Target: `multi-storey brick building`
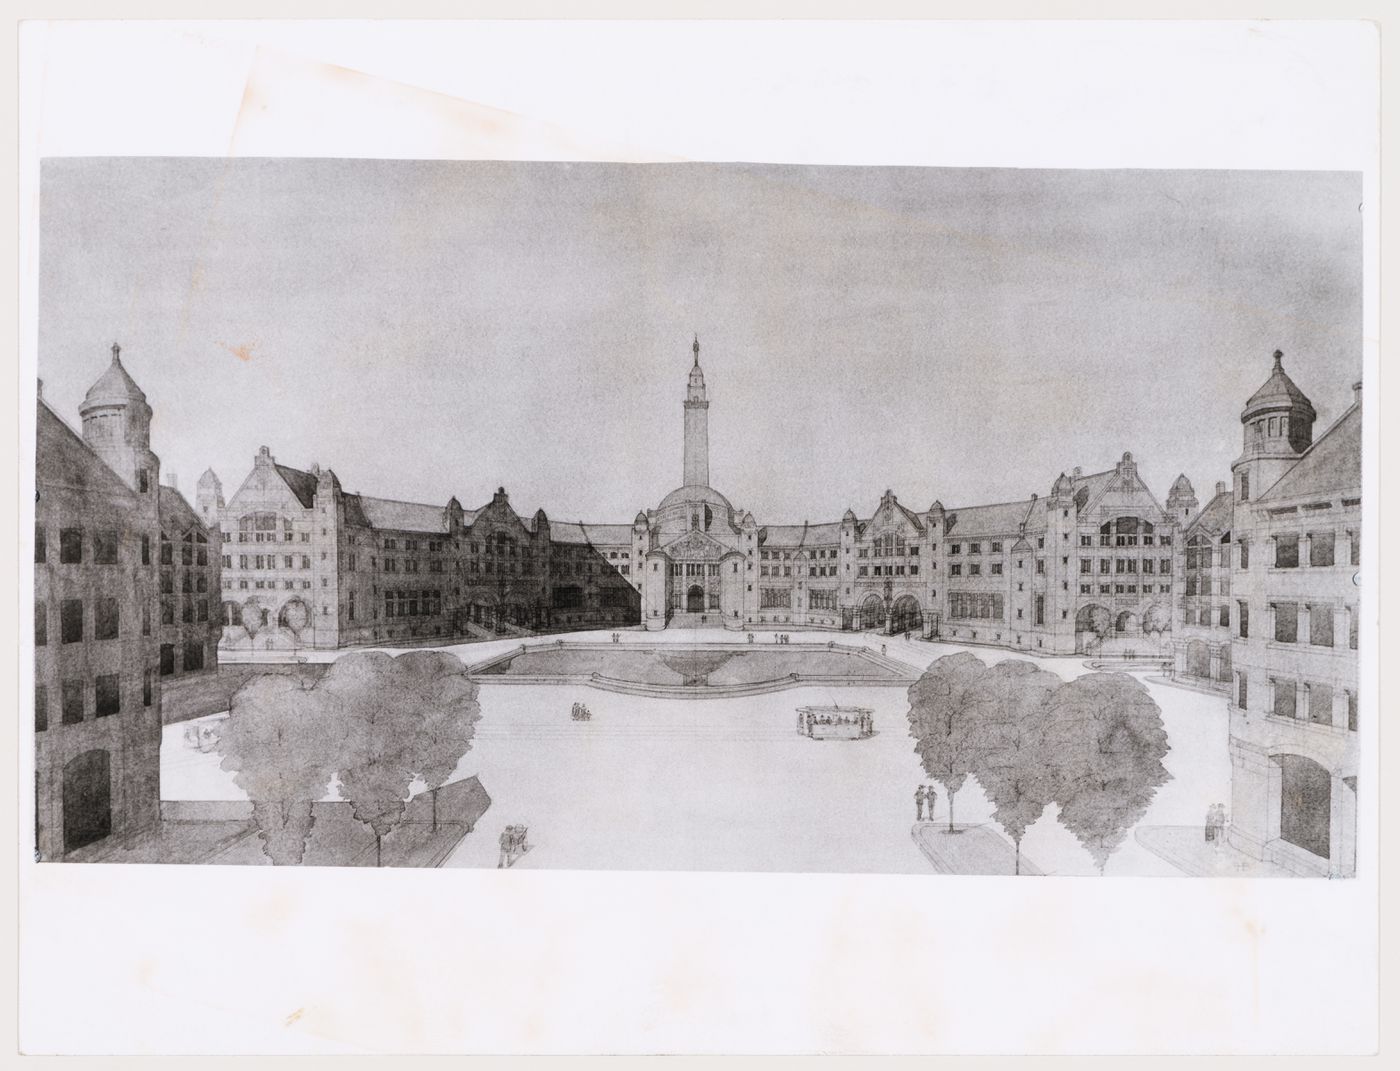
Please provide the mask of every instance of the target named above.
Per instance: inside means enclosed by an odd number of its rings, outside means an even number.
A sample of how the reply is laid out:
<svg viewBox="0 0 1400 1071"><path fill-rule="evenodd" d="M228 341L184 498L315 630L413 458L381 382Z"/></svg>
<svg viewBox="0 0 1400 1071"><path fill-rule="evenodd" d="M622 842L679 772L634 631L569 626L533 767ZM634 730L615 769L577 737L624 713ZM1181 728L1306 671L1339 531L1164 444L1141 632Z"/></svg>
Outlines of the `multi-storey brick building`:
<svg viewBox="0 0 1400 1071"><path fill-rule="evenodd" d="M1356 384L1353 404L1315 442L1311 431L1316 417L1310 401L1285 373L1278 352L1271 376L1243 410L1244 449L1234 465L1230 608L1232 687L1230 706L1233 811L1230 841L1242 850L1302 872L1355 873L1360 583L1361 469L1361 386Z"/></svg>
<svg viewBox="0 0 1400 1071"><path fill-rule="evenodd" d="M1104 473L1059 475L1047 495L1010 503L947 509L938 501L922 513L903 506L889 490L866 520L848 509L838 522L762 526L709 485L708 439L709 400L696 342L685 401L684 482L654 509L639 513L633 525L632 561L642 563L641 588L645 624L650 630L689 624L722 624L728 628L800 626L845 629L915 630L954 639L1048 652L1075 652L1113 638L1142 644L1144 627L1156 637L1170 625L1173 541L1179 524L1195 505L1194 495L1173 490L1164 509L1141 481L1130 453Z"/></svg>
<svg viewBox="0 0 1400 1071"><path fill-rule="evenodd" d="M210 471L201 478L197 505L202 516L221 519L224 530L221 620L225 646L259 648L318 647L490 637L562 629L620 627L637 623L639 598L631 582L627 526L552 524L541 509L527 519L514 512L502 487L484 507L468 512L454 496L444 507L345 493L333 471L314 464L308 472L280 464L264 446L238 491L225 503L218 478Z"/></svg>
<svg viewBox="0 0 1400 1071"><path fill-rule="evenodd" d="M218 540L174 488L160 484L160 460L150 449L151 406L121 363L115 344L111 365L87 393L81 407L82 433L76 432L40 398L37 409L35 567L35 756L36 846L41 859L57 859L110 835L127 836L158 821L162 683L170 678L216 669L218 560L211 552Z"/></svg>

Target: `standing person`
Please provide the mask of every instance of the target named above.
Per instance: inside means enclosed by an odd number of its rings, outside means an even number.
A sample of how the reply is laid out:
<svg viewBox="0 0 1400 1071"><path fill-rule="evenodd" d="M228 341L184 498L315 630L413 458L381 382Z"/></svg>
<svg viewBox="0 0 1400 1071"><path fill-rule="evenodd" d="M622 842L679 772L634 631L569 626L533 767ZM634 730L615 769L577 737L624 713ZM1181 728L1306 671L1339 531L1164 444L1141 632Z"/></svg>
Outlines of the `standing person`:
<svg viewBox="0 0 1400 1071"><path fill-rule="evenodd" d="M500 853L498 861L498 869L506 867L510 856L510 850L512 842L512 836L513 828L507 825L503 830L499 838L499 843Z"/></svg>
<svg viewBox="0 0 1400 1071"><path fill-rule="evenodd" d="M882 656L885 656L887 651L886 645L882 643L880 650Z"/></svg>
<svg viewBox="0 0 1400 1071"><path fill-rule="evenodd" d="M928 817L928 821L933 821L936 796L936 792L934 786L930 784L926 788L926 797Z"/></svg>
<svg viewBox="0 0 1400 1071"><path fill-rule="evenodd" d="M1206 816L1204 838L1207 843L1211 843L1214 839L1215 825L1215 806L1211 805L1208 809Z"/></svg>
<svg viewBox="0 0 1400 1071"><path fill-rule="evenodd" d="M916 821L920 822L924 822L925 789L923 785L919 785L916 789L914 796L916 807Z"/></svg>

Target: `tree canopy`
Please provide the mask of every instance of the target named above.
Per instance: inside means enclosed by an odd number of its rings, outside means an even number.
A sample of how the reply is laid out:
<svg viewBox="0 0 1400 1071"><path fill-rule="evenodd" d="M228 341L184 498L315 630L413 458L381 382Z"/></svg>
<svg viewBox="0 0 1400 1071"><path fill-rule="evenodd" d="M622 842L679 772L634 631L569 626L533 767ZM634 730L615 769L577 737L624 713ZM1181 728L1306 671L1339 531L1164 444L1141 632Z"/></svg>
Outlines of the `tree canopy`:
<svg viewBox="0 0 1400 1071"><path fill-rule="evenodd" d="M478 688L456 656L440 651L414 652L396 657L373 651L343 655L311 688L302 688L297 679L281 674L256 677L237 692L220 744L224 768L238 770L239 783L254 802L256 818L260 807L274 817L273 803L304 818L306 831L296 852L279 848L296 830L280 834L278 855L268 854L277 862L298 862L311 828L311 804L324 796L332 776L337 779L340 793L380 842L402 819L412 787L419 780L431 791L446 782L470 747L480 715Z"/></svg>

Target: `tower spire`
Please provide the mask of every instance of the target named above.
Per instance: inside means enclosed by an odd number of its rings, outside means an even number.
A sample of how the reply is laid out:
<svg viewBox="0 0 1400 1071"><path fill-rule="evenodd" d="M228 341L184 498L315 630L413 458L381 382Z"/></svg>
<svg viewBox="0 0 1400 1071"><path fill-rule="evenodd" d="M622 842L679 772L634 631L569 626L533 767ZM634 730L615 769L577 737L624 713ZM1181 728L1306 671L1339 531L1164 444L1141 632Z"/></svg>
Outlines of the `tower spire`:
<svg viewBox="0 0 1400 1071"><path fill-rule="evenodd" d="M695 335L693 344L694 364L698 368L698 357L700 350L700 346L698 340L698 331Z"/></svg>
<svg viewBox="0 0 1400 1071"><path fill-rule="evenodd" d="M113 362L118 363L121 349L120 345L115 340L111 347Z"/></svg>
<svg viewBox="0 0 1400 1071"><path fill-rule="evenodd" d="M1276 349L1273 354L1274 362L1274 368L1277 372L1282 370L1282 365L1283 351Z"/></svg>

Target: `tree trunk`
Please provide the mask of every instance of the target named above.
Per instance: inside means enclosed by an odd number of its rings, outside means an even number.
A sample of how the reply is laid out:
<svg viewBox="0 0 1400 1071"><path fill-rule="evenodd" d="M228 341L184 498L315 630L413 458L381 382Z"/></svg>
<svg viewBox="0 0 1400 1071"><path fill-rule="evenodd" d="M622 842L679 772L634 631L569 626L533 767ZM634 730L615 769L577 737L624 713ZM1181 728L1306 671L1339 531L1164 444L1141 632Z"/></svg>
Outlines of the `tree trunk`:
<svg viewBox="0 0 1400 1071"><path fill-rule="evenodd" d="M1015 875L1019 876L1019 864L1020 852L1019 845L1020 843L1019 838L1014 841L1015 849L1015 867L1014 871Z"/></svg>
<svg viewBox="0 0 1400 1071"><path fill-rule="evenodd" d="M376 867L382 867L382 837L376 833Z"/></svg>
<svg viewBox="0 0 1400 1071"><path fill-rule="evenodd" d="M436 832L438 828L437 808L438 794L438 788L432 789L432 831Z"/></svg>
<svg viewBox="0 0 1400 1071"><path fill-rule="evenodd" d="M948 830L949 834L955 832L953 819L954 813L954 796L952 792L949 792L948 797L949 809Z"/></svg>

